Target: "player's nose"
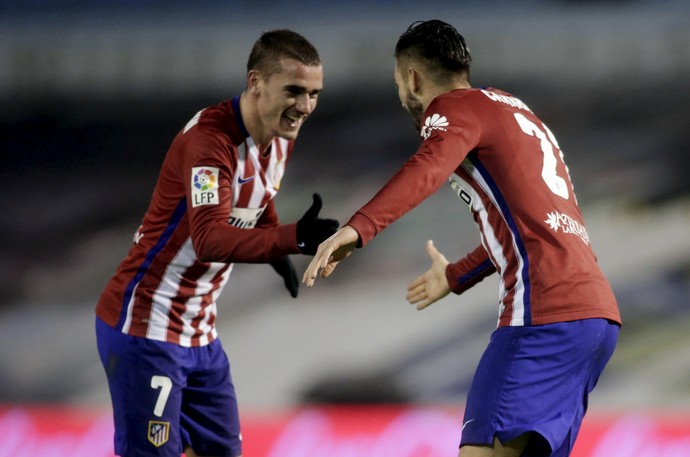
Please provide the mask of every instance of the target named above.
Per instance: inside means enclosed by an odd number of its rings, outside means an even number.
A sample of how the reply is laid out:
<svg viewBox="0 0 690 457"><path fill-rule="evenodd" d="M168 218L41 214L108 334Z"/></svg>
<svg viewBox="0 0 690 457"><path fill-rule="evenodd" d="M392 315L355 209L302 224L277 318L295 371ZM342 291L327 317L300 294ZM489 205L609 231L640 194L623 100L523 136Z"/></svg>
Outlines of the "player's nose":
<svg viewBox="0 0 690 457"><path fill-rule="evenodd" d="M297 97L295 108L302 114L310 114L314 109L316 105L316 100L312 98L309 94L302 94Z"/></svg>

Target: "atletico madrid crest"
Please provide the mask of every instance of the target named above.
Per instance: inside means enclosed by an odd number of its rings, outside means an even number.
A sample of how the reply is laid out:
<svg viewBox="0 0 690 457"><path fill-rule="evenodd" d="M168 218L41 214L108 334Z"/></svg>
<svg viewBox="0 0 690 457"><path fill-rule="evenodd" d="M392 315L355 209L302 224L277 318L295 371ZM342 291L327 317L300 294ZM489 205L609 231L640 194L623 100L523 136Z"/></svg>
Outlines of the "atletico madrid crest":
<svg viewBox="0 0 690 457"><path fill-rule="evenodd" d="M161 446L167 442L169 437L170 424L169 422L149 421L148 432L148 440L157 447Z"/></svg>

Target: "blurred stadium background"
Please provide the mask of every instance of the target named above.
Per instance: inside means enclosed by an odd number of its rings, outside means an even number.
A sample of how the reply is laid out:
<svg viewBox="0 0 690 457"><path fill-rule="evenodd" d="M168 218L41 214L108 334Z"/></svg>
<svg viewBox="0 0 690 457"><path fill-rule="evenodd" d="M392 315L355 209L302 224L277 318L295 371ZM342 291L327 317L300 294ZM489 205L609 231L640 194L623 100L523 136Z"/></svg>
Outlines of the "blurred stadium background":
<svg viewBox="0 0 690 457"><path fill-rule="evenodd" d="M594 1L352 1L331 4L317 1L177 1L0 0L0 153L2 157L0 295L0 420L5 430L24 410L44 419L71 409L109 412L109 396L95 347L93 307L103 286L126 251L148 201L162 159L174 135L198 109L241 93L249 48L263 30L287 27L302 33L317 46L324 62L325 88L316 111L302 131L277 202L282 220L295 221L309 205L311 193L320 192L325 200L325 214L344 221L373 194L416 148L417 138L393 85L393 48L400 33L414 20L440 18L454 24L465 36L474 55L473 84L499 87L520 97L552 128L565 154L596 252L618 296L625 325L617 352L592 399L593 420L621 413L690 417L690 203L690 130L690 5L682 0ZM448 189L443 189L344 263L333 277L291 299L270 266L238 265L220 301L219 331L230 360L243 414L273 419L307 405L384 404L461 408L475 366L496 321L496 281L489 279L461 297L452 296L419 313L404 302L405 284L428 267L424 244L430 238L450 258L460 258L480 240L470 218ZM0 439L0 455L34 455L21 446L13 428ZM680 453L690 456L690 423ZM294 257L301 272L309 259Z"/></svg>

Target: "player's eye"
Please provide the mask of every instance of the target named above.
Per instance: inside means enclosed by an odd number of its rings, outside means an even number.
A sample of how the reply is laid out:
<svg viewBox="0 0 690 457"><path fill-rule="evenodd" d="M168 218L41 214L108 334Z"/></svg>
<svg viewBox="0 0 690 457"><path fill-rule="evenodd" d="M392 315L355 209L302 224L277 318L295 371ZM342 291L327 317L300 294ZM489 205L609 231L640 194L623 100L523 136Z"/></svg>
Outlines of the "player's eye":
<svg viewBox="0 0 690 457"><path fill-rule="evenodd" d="M305 92L303 88L295 86L287 86L286 88L285 86L285 90L289 95L293 96L297 96Z"/></svg>

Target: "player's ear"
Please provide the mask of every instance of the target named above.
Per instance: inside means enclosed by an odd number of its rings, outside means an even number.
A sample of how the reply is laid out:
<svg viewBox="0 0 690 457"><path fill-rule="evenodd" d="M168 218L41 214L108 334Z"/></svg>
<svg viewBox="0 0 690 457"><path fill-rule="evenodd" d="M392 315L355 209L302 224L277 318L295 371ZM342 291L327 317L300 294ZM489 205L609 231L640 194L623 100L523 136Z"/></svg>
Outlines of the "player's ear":
<svg viewBox="0 0 690 457"><path fill-rule="evenodd" d="M409 83L409 88L412 93L416 95L420 92L422 83L422 77L418 69L413 66L411 66L408 71L409 71L408 79Z"/></svg>
<svg viewBox="0 0 690 457"><path fill-rule="evenodd" d="M261 75L259 71L253 69L248 72L247 77L247 92L250 94L255 96L259 94L260 90L259 87L261 79Z"/></svg>

